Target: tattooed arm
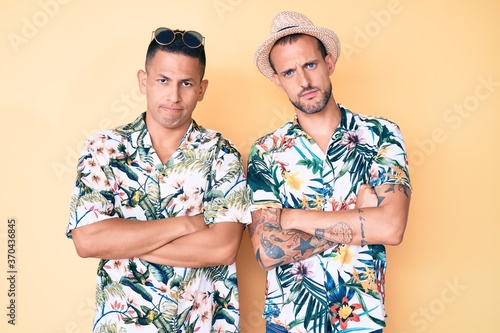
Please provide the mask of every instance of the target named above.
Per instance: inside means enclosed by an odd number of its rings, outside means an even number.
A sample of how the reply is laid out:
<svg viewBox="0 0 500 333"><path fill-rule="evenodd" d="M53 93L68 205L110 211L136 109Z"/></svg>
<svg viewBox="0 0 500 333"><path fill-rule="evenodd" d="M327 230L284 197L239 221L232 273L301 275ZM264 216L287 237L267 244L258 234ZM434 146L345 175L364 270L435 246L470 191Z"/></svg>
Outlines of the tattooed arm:
<svg viewBox="0 0 500 333"><path fill-rule="evenodd" d="M259 209L252 213L252 223L249 227L249 231L253 249L257 260L263 269L270 270L278 266L304 259L332 247L334 243L324 238L319 238L310 234L297 230L283 229L280 225L280 217L282 210L275 208Z"/></svg>
<svg viewBox="0 0 500 333"><path fill-rule="evenodd" d="M294 229L334 242L344 236L344 243L365 245L372 244L399 245L402 241L407 221L411 194L408 187L396 184L377 186L373 189L366 185L361 186L357 201L364 200L364 196L371 196L370 192L375 191L377 201L377 205L367 204L357 205L356 209L340 211L311 211L287 209L283 210L281 216L281 226L285 229Z"/></svg>
<svg viewBox="0 0 500 333"><path fill-rule="evenodd" d="M258 210L252 213L252 223L249 228L252 245L258 262L266 271L282 265L305 259L313 255L326 250L337 244L345 244L353 242L354 234L353 228L345 223L341 222L334 224L331 229L322 231L320 227L309 233L305 230L299 230L284 226L283 216L291 221L296 217L303 217L307 218L312 211L308 211L296 209L285 209L270 208ZM355 208L372 207L376 207L378 203L378 199L375 193L369 186L360 190Z"/></svg>

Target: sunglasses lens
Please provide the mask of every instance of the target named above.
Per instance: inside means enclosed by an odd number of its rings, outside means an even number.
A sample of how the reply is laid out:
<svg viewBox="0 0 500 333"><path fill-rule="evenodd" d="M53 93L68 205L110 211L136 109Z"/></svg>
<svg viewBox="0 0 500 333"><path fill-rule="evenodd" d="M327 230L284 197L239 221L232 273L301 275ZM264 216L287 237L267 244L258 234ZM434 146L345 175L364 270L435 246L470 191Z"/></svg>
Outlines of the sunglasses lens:
<svg viewBox="0 0 500 333"><path fill-rule="evenodd" d="M156 41L160 44L165 44L163 45L169 44L173 41L175 37L175 33L171 30L166 28L160 28L155 31L155 37Z"/></svg>
<svg viewBox="0 0 500 333"><path fill-rule="evenodd" d="M203 40L203 38L201 34L195 31L186 31L183 36L183 40L185 44L189 47L194 48L198 47L202 44Z"/></svg>

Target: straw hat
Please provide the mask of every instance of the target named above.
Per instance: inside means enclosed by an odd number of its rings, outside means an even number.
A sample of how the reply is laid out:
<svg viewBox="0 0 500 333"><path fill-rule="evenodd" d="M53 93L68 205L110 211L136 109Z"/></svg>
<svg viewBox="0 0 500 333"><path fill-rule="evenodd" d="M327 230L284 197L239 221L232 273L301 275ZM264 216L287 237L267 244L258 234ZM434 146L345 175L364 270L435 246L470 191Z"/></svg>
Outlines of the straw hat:
<svg viewBox="0 0 500 333"><path fill-rule="evenodd" d="M285 36L293 34L306 34L317 38L323 43L328 53L332 55L334 62L336 62L340 53L340 42L336 34L329 29L313 25L312 21L302 14L297 12L287 11L283 11L276 15L271 23L270 36L266 41L261 44L255 53L254 60L260 72L270 80L274 73L269 61L269 55L272 48L277 40Z"/></svg>

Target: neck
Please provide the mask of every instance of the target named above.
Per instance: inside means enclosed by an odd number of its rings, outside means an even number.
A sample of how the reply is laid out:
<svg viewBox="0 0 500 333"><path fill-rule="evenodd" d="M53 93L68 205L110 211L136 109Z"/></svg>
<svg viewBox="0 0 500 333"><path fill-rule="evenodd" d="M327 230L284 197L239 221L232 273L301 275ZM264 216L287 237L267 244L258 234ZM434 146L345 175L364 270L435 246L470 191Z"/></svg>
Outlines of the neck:
<svg viewBox="0 0 500 333"><path fill-rule="evenodd" d="M332 135L339 125L341 118L341 110L332 97L329 102L322 111L314 114L307 114L299 110L296 110L299 123L302 130L312 137L319 146L325 151Z"/></svg>
<svg viewBox="0 0 500 333"><path fill-rule="evenodd" d="M336 105L335 108L325 109L315 114L304 114L303 112L297 113L298 119L303 130L312 135L319 132L333 132L338 126L340 122L341 116L340 108Z"/></svg>
<svg viewBox="0 0 500 333"><path fill-rule="evenodd" d="M186 133L191 123L189 123L185 126L170 129L162 127L153 122L146 123L150 135L153 147L161 162L164 164L169 160L171 156L179 146L182 139Z"/></svg>

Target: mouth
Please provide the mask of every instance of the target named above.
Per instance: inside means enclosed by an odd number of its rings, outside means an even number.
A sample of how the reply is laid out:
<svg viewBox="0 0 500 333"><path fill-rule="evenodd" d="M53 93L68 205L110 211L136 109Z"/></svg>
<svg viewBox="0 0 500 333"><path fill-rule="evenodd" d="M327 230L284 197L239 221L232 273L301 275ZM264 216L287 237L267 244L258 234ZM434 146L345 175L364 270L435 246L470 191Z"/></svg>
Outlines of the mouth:
<svg viewBox="0 0 500 333"><path fill-rule="evenodd" d="M300 94L300 98L309 99L314 98L318 92L318 90L316 89L310 89Z"/></svg>
<svg viewBox="0 0 500 333"><path fill-rule="evenodd" d="M174 106L161 105L160 107L159 107L161 111L170 112L178 112L182 111L182 108Z"/></svg>

